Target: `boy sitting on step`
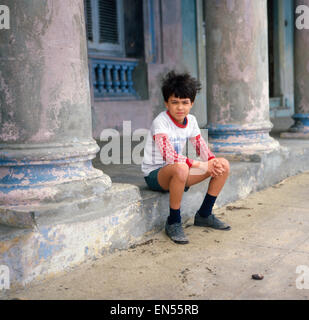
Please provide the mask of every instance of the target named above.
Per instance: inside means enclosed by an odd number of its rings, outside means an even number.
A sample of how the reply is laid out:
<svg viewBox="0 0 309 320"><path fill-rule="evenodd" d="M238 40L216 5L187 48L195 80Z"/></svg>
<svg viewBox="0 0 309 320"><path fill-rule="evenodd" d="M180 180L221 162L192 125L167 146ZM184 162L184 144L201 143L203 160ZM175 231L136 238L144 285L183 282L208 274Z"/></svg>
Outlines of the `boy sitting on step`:
<svg viewBox="0 0 309 320"><path fill-rule="evenodd" d="M186 73L180 75L171 70L162 81L162 92L167 110L160 113L153 121L146 142L142 165L145 181L151 190L165 192L169 191L170 212L165 227L166 234L175 242L181 244L189 243L182 228L180 210L183 193L191 186L211 177L206 195L203 202L194 219L194 225L223 230L231 229L229 225L219 220L212 212L214 204L229 175L229 162L223 158L216 158L208 148L201 134L196 118L189 113L193 105L197 92L202 88L197 80ZM194 146L197 153L203 161L195 161L181 154L188 139Z"/></svg>

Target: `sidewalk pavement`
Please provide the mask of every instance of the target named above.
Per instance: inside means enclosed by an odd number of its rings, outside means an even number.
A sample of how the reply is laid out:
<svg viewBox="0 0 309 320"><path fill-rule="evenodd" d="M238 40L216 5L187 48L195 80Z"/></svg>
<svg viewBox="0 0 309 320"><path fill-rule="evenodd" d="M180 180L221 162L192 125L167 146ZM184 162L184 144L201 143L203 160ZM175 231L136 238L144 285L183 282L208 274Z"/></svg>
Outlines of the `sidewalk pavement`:
<svg viewBox="0 0 309 320"><path fill-rule="evenodd" d="M163 231L157 234L143 244L133 246L128 250L117 251L92 262L85 263L56 277L28 285L22 290L8 292L6 298L35 299L201 299L309 299L309 276L304 273L296 274L296 268L301 265L309 267L309 171L297 176L291 177L265 190L249 195L246 199L240 200L215 210L215 214L232 225L231 231L220 231L193 226L193 219L186 223L185 231L190 241L189 245L176 245L167 238ZM265 277L261 280L252 280L252 274L261 274ZM307 289L298 289L297 284L301 286L307 285Z"/></svg>

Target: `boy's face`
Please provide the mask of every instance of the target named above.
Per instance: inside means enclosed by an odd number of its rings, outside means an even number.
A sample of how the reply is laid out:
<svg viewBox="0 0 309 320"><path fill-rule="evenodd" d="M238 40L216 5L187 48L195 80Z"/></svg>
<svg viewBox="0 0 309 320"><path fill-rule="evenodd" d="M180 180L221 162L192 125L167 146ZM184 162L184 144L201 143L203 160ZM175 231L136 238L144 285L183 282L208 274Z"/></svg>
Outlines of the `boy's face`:
<svg viewBox="0 0 309 320"><path fill-rule="evenodd" d="M190 99L191 98L176 98L173 94L172 97L171 95L166 103L165 101L165 105L169 112L172 117L178 122L182 124L185 118L189 113L193 105L193 104Z"/></svg>

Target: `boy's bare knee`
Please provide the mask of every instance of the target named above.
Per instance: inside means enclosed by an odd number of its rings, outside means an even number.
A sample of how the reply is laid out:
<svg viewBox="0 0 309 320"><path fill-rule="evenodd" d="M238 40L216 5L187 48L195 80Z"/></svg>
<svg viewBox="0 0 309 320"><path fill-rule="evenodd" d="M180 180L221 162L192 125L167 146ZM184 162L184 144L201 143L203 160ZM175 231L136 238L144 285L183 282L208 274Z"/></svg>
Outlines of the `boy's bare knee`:
<svg viewBox="0 0 309 320"><path fill-rule="evenodd" d="M177 163L178 164L174 164L174 174L177 178L178 179L182 181L182 182L186 182L187 179L189 174L189 168L187 164Z"/></svg>
<svg viewBox="0 0 309 320"><path fill-rule="evenodd" d="M225 171L225 173L229 173L230 171L230 164L228 160L224 158L220 158L220 161Z"/></svg>

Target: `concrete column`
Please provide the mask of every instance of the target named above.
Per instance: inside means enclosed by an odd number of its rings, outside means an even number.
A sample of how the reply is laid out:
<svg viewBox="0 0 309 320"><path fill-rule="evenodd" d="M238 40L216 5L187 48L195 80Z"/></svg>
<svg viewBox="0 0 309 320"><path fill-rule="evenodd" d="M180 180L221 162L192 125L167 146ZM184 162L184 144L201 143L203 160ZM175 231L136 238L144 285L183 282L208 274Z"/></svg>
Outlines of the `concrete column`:
<svg viewBox="0 0 309 320"><path fill-rule="evenodd" d="M54 214L59 213L62 203L81 202L86 198L98 196L111 185L110 178L101 171L93 168L91 161L100 149L92 137L91 113L83 0L21 0L3 0L1 4L7 5L10 10L10 30L0 30L0 204L0 223L16 226L32 226L34 215L39 215L52 204Z"/></svg>
<svg viewBox="0 0 309 320"><path fill-rule="evenodd" d="M295 113L292 117L295 121L294 125L287 132L281 133L281 138L302 138L309 139L309 89L308 91L309 83L309 32L306 28L300 29L294 27L294 86L295 108ZM295 10L300 5L307 5L307 12L309 12L309 0L295 0ZM305 19L308 19L308 14L305 14ZM296 19L301 15L297 14ZM307 23L304 19L303 23Z"/></svg>
<svg viewBox="0 0 309 320"><path fill-rule="evenodd" d="M209 141L215 153L227 156L236 157L250 156L265 151L270 151L279 147L279 143L269 136L272 125L269 119L269 92L267 38L267 11L266 0L253 1L249 0L218 0L214 1L206 0L206 25L207 87L208 119Z"/></svg>

